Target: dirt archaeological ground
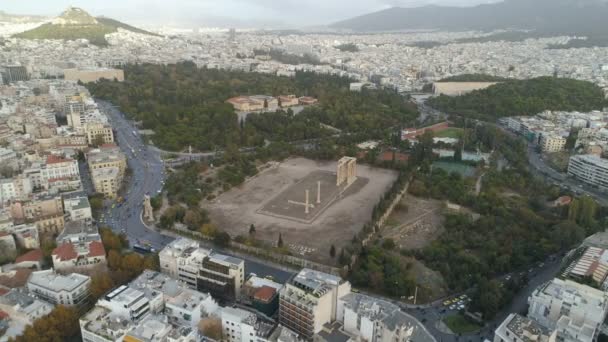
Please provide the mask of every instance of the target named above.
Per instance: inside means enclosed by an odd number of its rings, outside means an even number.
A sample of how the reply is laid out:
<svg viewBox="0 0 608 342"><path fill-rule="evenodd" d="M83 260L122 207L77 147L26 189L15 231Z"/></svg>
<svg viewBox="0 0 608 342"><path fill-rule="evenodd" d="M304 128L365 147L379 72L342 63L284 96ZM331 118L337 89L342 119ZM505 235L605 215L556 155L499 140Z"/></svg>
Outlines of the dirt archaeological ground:
<svg viewBox="0 0 608 342"><path fill-rule="evenodd" d="M276 242L280 232L285 244L296 254L312 260L326 263L330 261L329 249L333 243L338 250L349 243L354 235L369 221L373 209L380 199L390 188L398 176L393 170L374 168L364 165L357 165L357 180L345 190L336 186L336 162L319 162L301 158L293 158L280 163L249 180L242 185L223 194L211 202L204 204L209 211L212 221L219 227L233 236L247 235L251 224L256 225L256 238L268 241ZM309 212L305 213L306 189L309 193ZM321 182L320 195L318 199L319 182Z"/></svg>

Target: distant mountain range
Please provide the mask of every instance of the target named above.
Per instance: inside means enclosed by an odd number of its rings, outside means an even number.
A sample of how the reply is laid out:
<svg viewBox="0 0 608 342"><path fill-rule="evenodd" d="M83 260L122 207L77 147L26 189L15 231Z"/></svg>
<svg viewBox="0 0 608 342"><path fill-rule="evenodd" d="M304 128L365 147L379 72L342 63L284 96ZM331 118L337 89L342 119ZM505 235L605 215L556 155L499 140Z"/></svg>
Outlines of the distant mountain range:
<svg viewBox="0 0 608 342"><path fill-rule="evenodd" d="M608 0L506 0L499 3L478 5L473 7L458 7L428 6L413 8L402 8L396 7L331 24L331 28L359 31L385 31L427 29L460 30L481 30L516 29L532 30L541 34L558 34L600 36L608 36L606 21L608 17Z"/></svg>
<svg viewBox="0 0 608 342"><path fill-rule="evenodd" d="M74 7L70 7L59 16L44 24L38 27L28 31L14 35L14 37L28 39L57 39L66 40L87 39L90 43L101 46L107 45L107 41L104 36L111 33L118 32L118 28L137 33L151 35L156 35L110 18L100 17L95 18L82 9Z"/></svg>

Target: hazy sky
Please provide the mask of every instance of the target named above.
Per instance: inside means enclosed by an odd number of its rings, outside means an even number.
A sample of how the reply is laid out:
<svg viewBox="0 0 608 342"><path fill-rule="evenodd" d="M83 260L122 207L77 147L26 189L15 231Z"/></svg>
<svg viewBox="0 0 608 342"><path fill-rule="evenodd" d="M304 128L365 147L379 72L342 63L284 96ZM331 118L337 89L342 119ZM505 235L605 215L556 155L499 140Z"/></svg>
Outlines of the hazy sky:
<svg viewBox="0 0 608 342"><path fill-rule="evenodd" d="M39 14L51 16L59 14L63 9L70 5L81 7L95 15L103 15L135 24L145 24L150 23L189 26L230 26L245 27L250 26L297 27L327 24L340 20L394 6L413 7L430 4L466 6L482 3L495 2L499 0L0 0L0 9L10 13L25 14Z"/></svg>

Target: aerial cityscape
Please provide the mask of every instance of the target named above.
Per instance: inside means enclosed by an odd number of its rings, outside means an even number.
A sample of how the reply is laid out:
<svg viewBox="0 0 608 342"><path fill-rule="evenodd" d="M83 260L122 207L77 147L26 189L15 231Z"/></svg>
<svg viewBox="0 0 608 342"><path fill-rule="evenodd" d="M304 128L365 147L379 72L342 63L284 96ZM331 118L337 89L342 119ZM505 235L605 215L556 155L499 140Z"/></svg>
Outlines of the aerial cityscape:
<svg viewBox="0 0 608 342"><path fill-rule="evenodd" d="M386 1L380 0L308 2L243 0L213 1L53 1L42 3L9 0L0 6L0 341L251 342L608 342L608 33L606 0Z"/></svg>

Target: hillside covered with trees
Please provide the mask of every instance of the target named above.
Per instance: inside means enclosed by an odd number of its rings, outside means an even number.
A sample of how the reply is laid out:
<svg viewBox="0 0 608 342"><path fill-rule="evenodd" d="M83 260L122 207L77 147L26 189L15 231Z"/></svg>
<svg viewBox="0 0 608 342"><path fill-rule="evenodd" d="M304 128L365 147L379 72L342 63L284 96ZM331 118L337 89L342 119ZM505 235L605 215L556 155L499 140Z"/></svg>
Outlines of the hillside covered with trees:
<svg viewBox="0 0 608 342"><path fill-rule="evenodd" d="M481 120L494 121L499 118L509 116L520 116L533 115L546 110L575 111L589 111L601 109L608 104L602 89L593 83L571 79L547 77L540 77L534 79L509 81L497 84L488 88L471 92L461 96L451 97L443 95L429 100L428 104L432 107L452 114Z"/></svg>
<svg viewBox="0 0 608 342"><path fill-rule="evenodd" d="M95 97L111 101L132 119L142 121L144 128L154 130L153 142L163 149L177 151L190 146L197 150L212 150L233 144L239 147L263 145L265 140L276 141L294 141L324 137L335 133L320 124L328 125L349 133L362 133L370 137L382 137L387 129L412 122L417 116L416 109L397 93L389 90L366 90L360 93L348 91L350 80L342 77L299 72L292 78L261 74L198 68L194 63L186 62L175 65L132 65L125 67L126 82L104 81L88 84L88 88ZM306 108L295 116L291 110L249 115L245 122L240 122L233 108L225 101L234 96L254 94L312 96L319 100L319 104Z"/></svg>
<svg viewBox="0 0 608 342"><path fill-rule="evenodd" d="M45 23L33 29L14 35L15 38L32 39L44 39L71 40L86 39L92 44L105 47L108 43L104 36L116 32L120 29L118 28L136 33L150 35L156 35L147 31L123 23L113 19L103 17L95 18L80 8L70 7L52 22Z"/></svg>

